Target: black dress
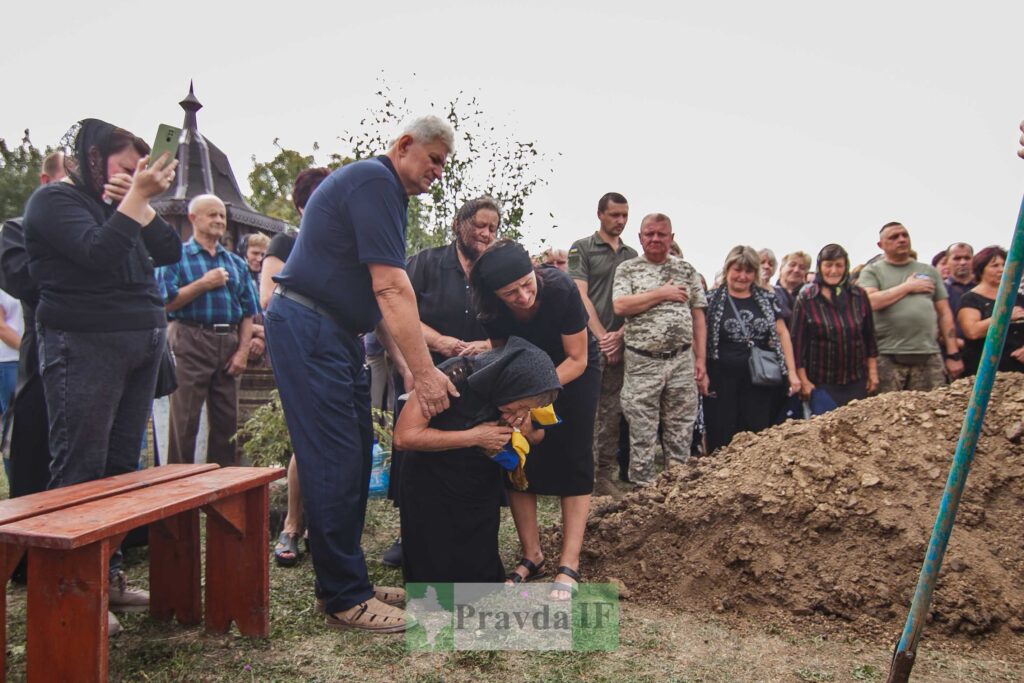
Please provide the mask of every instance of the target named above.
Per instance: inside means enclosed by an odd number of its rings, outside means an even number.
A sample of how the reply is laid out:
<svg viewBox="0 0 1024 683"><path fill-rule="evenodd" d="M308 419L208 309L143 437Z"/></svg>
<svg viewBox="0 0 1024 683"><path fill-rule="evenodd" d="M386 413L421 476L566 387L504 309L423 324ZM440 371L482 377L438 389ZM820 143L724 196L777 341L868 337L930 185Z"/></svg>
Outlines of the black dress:
<svg viewBox="0 0 1024 683"><path fill-rule="evenodd" d="M594 469L592 446L595 416L600 391L601 379L597 342L588 330L588 364L584 373L563 388L553 407L563 423L548 429L542 442L532 448L526 462L525 473L529 484L526 492L543 495L571 496L591 494L593 489ZM588 317L576 285L568 275L554 268L540 268L536 272L540 285L538 295L539 307L534 317L527 321L518 321L508 308L502 307L497 317L483 323L491 339L502 340L512 336L522 337L547 353L556 367L566 358L561 335L571 335L587 329Z"/></svg>
<svg viewBox="0 0 1024 683"><path fill-rule="evenodd" d="M1004 348L998 367L998 371L1007 371L1024 372L1024 365L1009 355L1024 344L1024 323L1014 322L1008 325L1007 336ZM979 311L981 321L992 317L995 301L972 291L968 291L963 294L959 301L960 311L964 308L973 308ZM966 376L975 375L978 369L985 341L985 337L973 340L965 340L963 356ZM1018 294L1014 306L1024 306L1024 296Z"/></svg>
<svg viewBox="0 0 1024 683"><path fill-rule="evenodd" d="M501 582L505 577L498 546L503 469L478 449L474 447L438 452L405 451L400 477L400 511L404 582L468 582L478 583ZM460 394L445 412L431 419L430 427L445 431L462 431L484 421L499 419L498 411L470 389L464 380L455 382Z"/></svg>
<svg viewBox="0 0 1024 683"><path fill-rule="evenodd" d="M469 286L457 255L455 243L446 246L422 250L411 257L407 266L407 273L415 293L420 320L442 335L455 337L464 341L481 341L488 338L479 321L469 293ZM397 508L401 503L400 480L405 458L404 451L393 450L392 454L388 496ZM443 354L431 350L432 360L436 366L447 360ZM395 386L401 387L405 382L396 368L393 378ZM405 402L396 402L396 421Z"/></svg>

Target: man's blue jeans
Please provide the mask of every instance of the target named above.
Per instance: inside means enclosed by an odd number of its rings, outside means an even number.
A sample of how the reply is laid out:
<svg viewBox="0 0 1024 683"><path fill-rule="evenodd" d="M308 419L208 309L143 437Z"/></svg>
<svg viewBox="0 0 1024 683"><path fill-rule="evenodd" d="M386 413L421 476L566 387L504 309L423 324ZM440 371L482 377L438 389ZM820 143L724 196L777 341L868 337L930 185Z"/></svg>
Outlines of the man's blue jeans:
<svg viewBox="0 0 1024 683"><path fill-rule="evenodd" d="M82 332L51 329L38 325L38 342L41 371L49 421L50 469L51 477L48 488L53 489L134 471L139 461L140 448L153 401L158 369L166 338L166 328L111 332ZM119 551L110 561L111 575L120 569L121 559Z"/></svg>
<svg viewBox="0 0 1024 683"><path fill-rule="evenodd" d="M275 294L265 314L264 326L276 381L297 462L304 510L319 596L324 599L327 613L336 613L362 603L374 595L361 546L371 467L372 428L368 382L364 365L364 352L360 339L326 317L294 301Z"/></svg>

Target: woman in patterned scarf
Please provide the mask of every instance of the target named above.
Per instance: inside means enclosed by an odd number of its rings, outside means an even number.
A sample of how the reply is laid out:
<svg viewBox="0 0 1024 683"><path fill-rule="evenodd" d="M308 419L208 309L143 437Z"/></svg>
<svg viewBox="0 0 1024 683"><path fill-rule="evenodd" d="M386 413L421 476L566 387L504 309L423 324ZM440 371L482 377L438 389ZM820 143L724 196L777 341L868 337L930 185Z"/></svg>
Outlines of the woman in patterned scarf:
<svg viewBox="0 0 1024 683"><path fill-rule="evenodd" d="M736 433L743 431L757 432L771 425L772 407L777 404L776 395L787 387L762 387L753 384L749 372L750 342L762 349L774 351L791 395L800 391L800 382L795 369L792 344L773 293L757 285L760 262L757 252L749 246L737 246L730 251L723 267L724 283L708 294L708 345L707 356L709 388L704 405L708 453L728 444Z"/></svg>
<svg viewBox="0 0 1024 683"><path fill-rule="evenodd" d="M801 399L809 401L815 388L824 390L837 406L844 406L852 400L865 398L876 390L878 383L877 360L878 353L871 306L865 291L849 281L849 258L845 249L837 244L827 244L818 254L815 281L801 290L796 299L791 325L797 369L801 382Z"/></svg>

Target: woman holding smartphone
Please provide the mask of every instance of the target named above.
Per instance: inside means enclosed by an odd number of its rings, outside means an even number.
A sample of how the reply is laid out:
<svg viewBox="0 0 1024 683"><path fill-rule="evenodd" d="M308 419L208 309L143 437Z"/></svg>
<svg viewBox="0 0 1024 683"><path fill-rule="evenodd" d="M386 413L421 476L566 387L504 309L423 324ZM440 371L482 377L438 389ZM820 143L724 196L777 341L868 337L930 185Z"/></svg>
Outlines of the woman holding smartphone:
<svg viewBox="0 0 1024 683"><path fill-rule="evenodd" d="M149 144L127 131L97 119L85 119L73 127L64 139L66 179L36 189L25 208L24 229L30 273L41 290L36 315L40 361L50 429L50 489L133 471L137 467L141 444L150 411L166 336L166 314L154 276L154 266L174 264L181 258L181 241L174 229L154 212L148 201L170 187L178 161L149 166ZM110 609L138 609L148 603L148 595L125 588L119 552L111 559Z"/></svg>

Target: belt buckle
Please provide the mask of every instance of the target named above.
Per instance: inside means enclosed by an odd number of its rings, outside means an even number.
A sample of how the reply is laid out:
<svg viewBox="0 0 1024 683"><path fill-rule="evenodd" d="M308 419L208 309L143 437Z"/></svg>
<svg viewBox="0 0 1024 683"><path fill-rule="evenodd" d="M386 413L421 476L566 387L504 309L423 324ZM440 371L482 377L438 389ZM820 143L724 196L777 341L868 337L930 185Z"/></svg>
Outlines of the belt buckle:
<svg viewBox="0 0 1024 683"><path fill-rule="evenodd" d="M225 335L230 333L231 329L231 324L213 324L212 327L214 332L219 335Z"/></svg>

